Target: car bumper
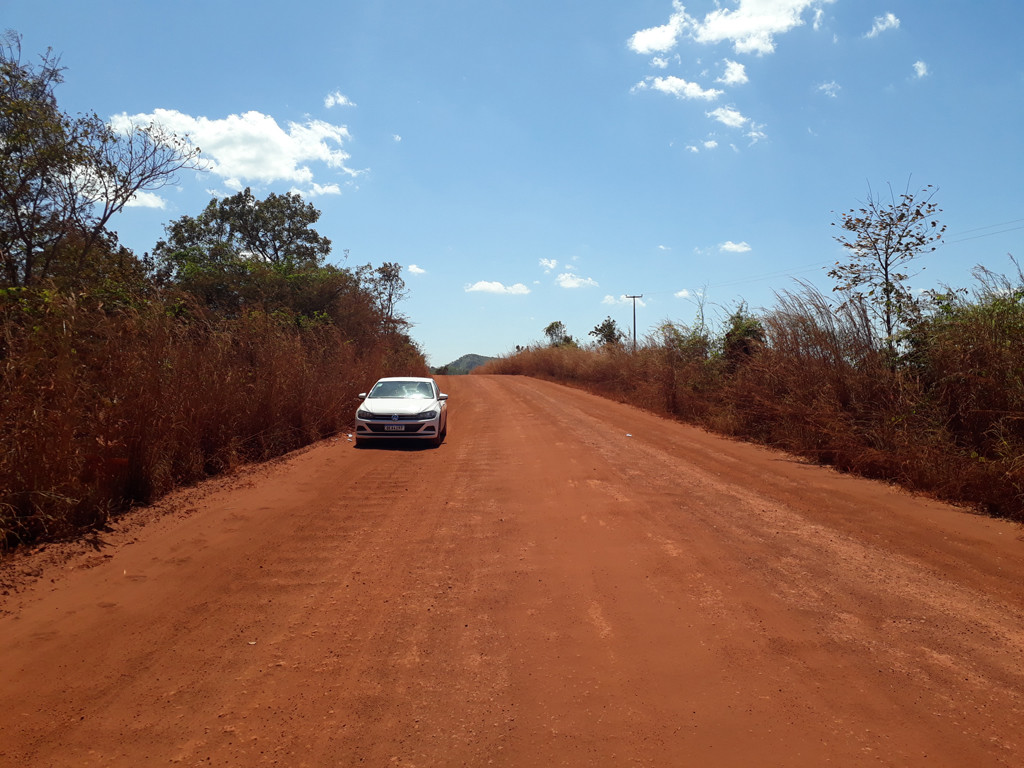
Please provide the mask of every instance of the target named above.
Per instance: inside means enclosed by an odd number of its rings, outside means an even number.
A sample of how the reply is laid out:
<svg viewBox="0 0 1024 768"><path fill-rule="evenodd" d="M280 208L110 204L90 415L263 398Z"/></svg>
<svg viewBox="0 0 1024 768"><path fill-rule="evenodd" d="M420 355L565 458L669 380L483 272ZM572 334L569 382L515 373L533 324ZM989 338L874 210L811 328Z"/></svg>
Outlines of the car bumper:
<svg viewBox="0 0 1024 768"><path fill-rule="evenodd" d="M374 439L381 438L432 439L437 437L440 426L440 418L424 421L408 421L404 420L396 421L390 419L370 420L357 419L355 423L355 437L360 438Z"/></svg>

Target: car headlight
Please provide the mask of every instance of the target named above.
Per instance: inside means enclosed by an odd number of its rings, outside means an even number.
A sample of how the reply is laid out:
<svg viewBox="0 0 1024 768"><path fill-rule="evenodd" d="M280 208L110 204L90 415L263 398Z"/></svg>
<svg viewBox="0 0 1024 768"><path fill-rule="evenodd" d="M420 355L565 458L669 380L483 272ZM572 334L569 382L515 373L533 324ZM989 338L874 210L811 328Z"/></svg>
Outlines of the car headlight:
<svg viewBox="0 0 1024 768"><path fill-rule="evenodd" d="M357 410L357 418L365 420L369 420L374 418L374 414L368 411L361 409Z"/></svg>
<svg viewBox="0 0 1024 768"><path fill-rule="evenodd" d="M439 415L439 411L435 409L430 410L418 413L416 418L422 420L432 419L437 417Z"/></svg>

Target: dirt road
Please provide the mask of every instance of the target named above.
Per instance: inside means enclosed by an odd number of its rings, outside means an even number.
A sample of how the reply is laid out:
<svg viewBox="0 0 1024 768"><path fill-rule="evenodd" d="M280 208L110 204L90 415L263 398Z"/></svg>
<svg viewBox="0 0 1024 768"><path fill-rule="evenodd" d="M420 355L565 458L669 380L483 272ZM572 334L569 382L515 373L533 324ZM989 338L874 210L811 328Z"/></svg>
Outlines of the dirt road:
<svg viewBox="0 0 1024 768"><path fill-rule="evenodd" d="M0 621L0 766L142 766L168 764L231 766L1016 766L1024 764L1024 545L1020 529L687 427L562 387L517 377L458 377L439 380L450 395L450 435L441 449L356 449L344 439L329 441L274 463L176 495L161 506L169 513L144 525L123 523L92 549L62 562L53 549L7 564L7 579L30 570L37 578L2 598Z"/></svg>

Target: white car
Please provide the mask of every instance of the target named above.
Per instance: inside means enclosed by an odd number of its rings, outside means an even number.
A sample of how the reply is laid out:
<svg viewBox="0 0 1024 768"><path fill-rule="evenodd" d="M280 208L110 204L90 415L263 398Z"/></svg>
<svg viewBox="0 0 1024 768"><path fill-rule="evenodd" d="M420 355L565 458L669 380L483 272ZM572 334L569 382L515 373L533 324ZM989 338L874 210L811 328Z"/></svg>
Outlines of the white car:
<svg viewBox="0 0 1024 768"><path fill-rule="evenodd" d="M379 379L370 391L359 395L363 401L356 413L355 424L355 445L360 445L371 439L399 438L429 440L434 447L439 447L447 434L447 394L442 394L433 378L409 377L390 377Z"/></svg>

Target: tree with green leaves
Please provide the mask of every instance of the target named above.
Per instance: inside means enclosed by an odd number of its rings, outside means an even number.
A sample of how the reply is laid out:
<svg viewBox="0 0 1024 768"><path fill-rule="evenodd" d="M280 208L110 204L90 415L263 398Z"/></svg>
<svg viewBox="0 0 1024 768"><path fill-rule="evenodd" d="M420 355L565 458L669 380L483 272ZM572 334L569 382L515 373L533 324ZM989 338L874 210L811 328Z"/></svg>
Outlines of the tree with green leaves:
<svg viewBox="0 0 1024 768"><path fill-rule="evenodd" d="M550 346L554 347L565 346L576 346L576 342L567 332L565 325L560 321L554 321L544 328L544 333L548 338Z"/></svg>
<svg viewBox="0 0 1024 768"><path fill-rule="evenodd" d="M174 182L179 170L198 167L199 151L190 142L155 125L132 125L117 131L94 114L72 117L60 110L53 91L64 79L59 60L49 49L36 65L22 62L21 37L10 30L0 39L0 286L31 286L49 278L72 277L89 266L88 261L110 250L103 247L108 221L140 193L156 190Z"/></svg>
<svg viewBox="0 0 1024 768"><path fill-rule="evenodd" d="M310 203L304 203L298 193L270 194L263 200L256 199L248 187L243 192L219 201L218 206L221 220L227 224L230 234L239 249L239 253L275 266L287 268L320 267L331 249L331 241L311 228L319 219L321 212Z"/></svg>
<svg viewBox="0 0 1024 768"><path fill-rule="evenodd" d="M359 268L357 272L365 289L374 297L383 318L385 330L391 331L400 329L408 324L405 318L397 313L396 305L410 294L401 275L402 268L400 264L393 262L386 262L375 269L369 264Z"/></svg>
<svg viewBox="0 0 1024 768"><path fill-rule="evenodd" d="M312 204L303 202L301 196L293 193L279 194L271 193L263 200L257 199L247 187L243 192L218 200L213 198L198 217L183 216L165 227L167 237L156 245L155 254L177 273L200 261L207 265L224 265L234 263L265 264L285 273L320 267L331 250L331 241L314 230L313 225L319 220L320 212Z"/></svg>
<svg viewBox="0 0 1024 768"><path fill-rule="evenodd" d="M946 227L938 223L937 216L941 211L933 200L936 191L930 184L917 193L910 192L909 188L898 197L890 190L888 201L869 192L868 198L859 209L853 209L841 215L832 226L839 226L843 233L834 238L849 252L849 262L837 262L828 274L837 282L834 290L844 292L848 297L847 301L865 301L873 308L882 330L886 348L894 354L897 332L915 319L918 305L906 283L910 276L905 270L907 264L925 253L934 251L941 240Z"/></svg>
<svg viewBox="0 0 1024 768"><path fill-rule="evenodd" d="M594 336L598 345L603 346L616 346L620 345L625 337L625 333L619 329L615 320L608 316L605 320L588 333L588 335Z"/></svg>
<svg viewBox="0 0 1024 768"><path fill-rule="evenodd" d="M760 319L750 313L745 302L741 302L727 321L727 328L722 340L722 354L728 368L733 370L756 354L763 346L766 340L766 332Z"/></svg>
<svg viewBox="0 0 1024 768"><path fill-rule="evenodd" d="M331 242L313 228L321 213L297 194L271 194L261 201L248 189L227 198L211 200L198 216L184 216L165 226L166 237L153 248L159 279L199 298L207 307L221 314L235 316L248 307L274 312L292 312L301 323L311 318L329 318L337 325L348 327L354 335L365 334L367 328L380 329L382 312L374 305L376 297L351 270L324 263L331 250Z"/></svg>

